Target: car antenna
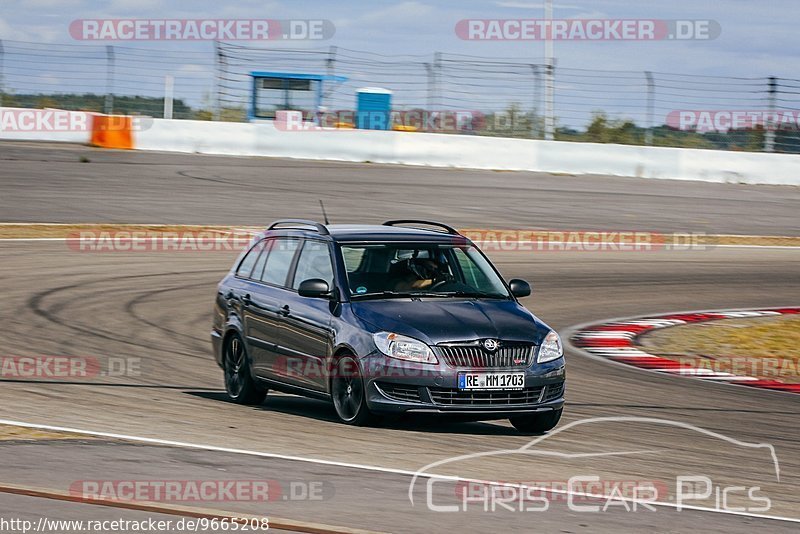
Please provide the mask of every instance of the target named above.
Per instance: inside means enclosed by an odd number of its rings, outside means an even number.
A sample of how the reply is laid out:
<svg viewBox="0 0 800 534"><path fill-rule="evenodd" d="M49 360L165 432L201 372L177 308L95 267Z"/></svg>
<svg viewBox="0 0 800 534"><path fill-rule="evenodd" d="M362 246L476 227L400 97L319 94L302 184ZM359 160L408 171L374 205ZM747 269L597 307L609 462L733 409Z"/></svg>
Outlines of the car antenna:
<svg viewBox="0 0 800 534"><path fill-rule="evenodd" d="M323 214L325 226L330 224L330 223L322 200L320 198L319 203Z"/></svg>

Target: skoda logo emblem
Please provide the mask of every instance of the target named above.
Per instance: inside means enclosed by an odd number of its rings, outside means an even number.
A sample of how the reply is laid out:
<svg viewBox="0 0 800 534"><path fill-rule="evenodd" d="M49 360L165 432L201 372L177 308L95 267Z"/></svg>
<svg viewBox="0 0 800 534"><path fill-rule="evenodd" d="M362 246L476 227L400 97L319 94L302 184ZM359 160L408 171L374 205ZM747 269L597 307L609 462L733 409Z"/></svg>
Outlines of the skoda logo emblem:
<svg viewBox="0 0 800 534"><path fill-rule="evenodd" d="M488 351L492 352L497 350L499 346L499 342L497 340L493 339L486 339L483 343L484 348Z"/></svg>

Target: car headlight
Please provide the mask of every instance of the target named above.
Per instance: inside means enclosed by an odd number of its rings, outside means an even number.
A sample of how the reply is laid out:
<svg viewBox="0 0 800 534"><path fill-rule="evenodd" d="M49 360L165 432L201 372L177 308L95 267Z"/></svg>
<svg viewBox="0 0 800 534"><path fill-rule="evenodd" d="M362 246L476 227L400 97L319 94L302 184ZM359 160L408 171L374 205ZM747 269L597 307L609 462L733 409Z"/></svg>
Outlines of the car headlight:
<svg viewBox="0 0 800 534"><path fill-rule="evenodd" d="M550 331L546 336L539 350L537 362L542 363L555 360L563 356L563 346L559 335L554 331Z"/></svg>
<svg viewBox="0 0 800 534"><path fill-rule="evenodd" d="M379 350L384 354L390 357L402 360L424 363L428 363L435 364L439 362L428 345L416 339L394 333L386 332L381 332L373 335L374 342Z"/></svg>

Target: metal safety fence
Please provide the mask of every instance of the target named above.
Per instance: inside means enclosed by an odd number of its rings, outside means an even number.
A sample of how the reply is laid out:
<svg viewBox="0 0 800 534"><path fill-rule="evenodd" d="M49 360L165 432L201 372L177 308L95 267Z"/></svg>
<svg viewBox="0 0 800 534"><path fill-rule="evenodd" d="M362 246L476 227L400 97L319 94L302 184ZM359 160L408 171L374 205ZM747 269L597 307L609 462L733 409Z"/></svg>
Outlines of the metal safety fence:
<svg viewBox="0 0 800 534"><path fill-rule="evenodd" d="M202 120L245 121L251 96L250 72L255 70L336 75L348 80L327 85L319 112L334 113L355 108L355 92L365 86L386 88L393 92L392 110L399 113L417 111L430 114L460 112L481 118L472 127L449 130L440 123L422 124L422 130L522 138L545 138L545 104L546 66L542 59L486 57L437 52L425 55L384 55L332 46L317 48L256 47L222 42L204 43L191 49L162 49L119 45L53 44L0 41L0 104L7 107L54 108ZM800 153L800 79L784 77L729 77L660 72L618 71L573 68L557 65L553 71L553 135L556 140Z"/></svg>

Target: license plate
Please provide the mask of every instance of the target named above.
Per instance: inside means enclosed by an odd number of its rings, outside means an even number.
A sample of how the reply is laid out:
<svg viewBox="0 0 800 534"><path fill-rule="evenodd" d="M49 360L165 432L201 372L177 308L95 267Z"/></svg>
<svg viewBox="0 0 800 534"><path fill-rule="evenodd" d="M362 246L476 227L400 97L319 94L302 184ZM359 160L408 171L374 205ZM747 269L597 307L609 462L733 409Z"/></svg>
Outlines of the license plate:
<svg viewBox="0 0 800 534"><path fill-rule="evenodd" d="M495 373L459 373L458 378L458 385L459 389L470 390L493 390L520 389L524 388L525 382L525 372L513 372L509 373L497 372Z"/></svg>

